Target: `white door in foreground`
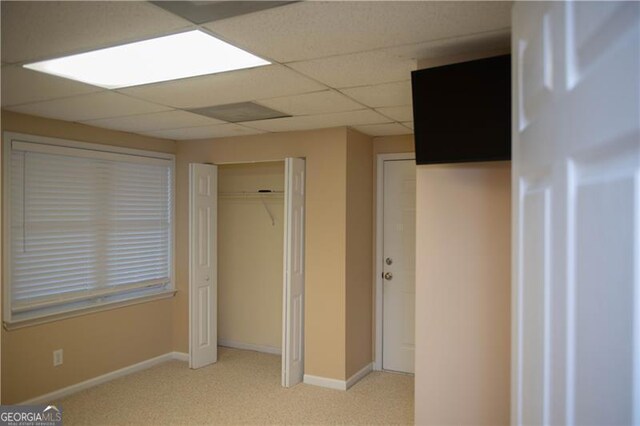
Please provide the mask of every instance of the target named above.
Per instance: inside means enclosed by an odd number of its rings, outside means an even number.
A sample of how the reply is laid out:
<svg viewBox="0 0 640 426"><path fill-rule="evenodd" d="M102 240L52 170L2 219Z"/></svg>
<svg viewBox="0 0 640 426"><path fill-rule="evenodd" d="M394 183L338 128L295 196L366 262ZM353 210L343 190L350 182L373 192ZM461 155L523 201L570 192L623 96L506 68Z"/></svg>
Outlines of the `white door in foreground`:
<svg viewBox="0 0 640 426"><path fill-rule="evenodd" d="M512 424L619 425L640 424L640 6L638 2L515 2L513 13L513 245Z"/></svg>
<svg viewBox="0 0 640 426"><path fill-rule="evenodd" d="M285 207L284 268L283 315L282 386L290 387L303 381L304 370L304 261L305 197L305 160L298 158L286 158L285 163Z"/></svg>
<svg viewBox="0 0 640 426"><path fill-rule="evenodd" d="M190 330L190 367L195 369L217 362L217 243L216 239L217 209L217 166L202 164L189 164L189 189L190 193L189 206L189 294Z"/></svg>
<svg viewBox="0 0 640 426"><path fill-rule="evenodd" d="M385 160L383 168L384 177L383 198L383 329L383 344L382 365L383 369L410 373L414 373L415 333L415 261L416 167L415 160Z"/></svg>

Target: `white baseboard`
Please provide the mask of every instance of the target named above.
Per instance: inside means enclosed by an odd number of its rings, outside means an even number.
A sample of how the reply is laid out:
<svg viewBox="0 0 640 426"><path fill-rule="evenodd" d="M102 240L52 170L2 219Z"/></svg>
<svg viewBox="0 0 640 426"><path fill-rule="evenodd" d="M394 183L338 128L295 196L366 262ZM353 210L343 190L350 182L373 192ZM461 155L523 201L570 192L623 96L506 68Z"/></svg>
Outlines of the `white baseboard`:
<svg viewBox="0 0 640 426"><path fill-rule="evenodd" d="M170 352L108 373L63 388L19 403L19 405L30 405L47 403L70 395L81 391L113 380L133 373L141 371L171 360L188 361L188 354L179 352Z"/></svg>
<svg viewBox="0 0 640 426"><path fill-rule="evenodd" d="M316 376L305 374L303 377L303 383L316 386L339 390L346 390L346 381L318 376Z"/></svg>
<svg viewBox="0 0 640 426"><path fill-rule="evenodd" d="M172 360L176 360L185 362L189 362L189 354L181 352L170 352L165 354L152 358L76 384L21 402L19 405L30 405L46 403L50 402L127 375L144 370L162 363ZM373 370L371 362L347 380L340 380L304 374L303 382L307 384L340 390L347 390ZM274 353L280 349L271 347L246 344L241 343L235 346L231 346L238 343L221 340L219 345L264 352L268 350L273 351L267 353Z"/></svg>
<svg viewBox="0 0 640 426"><path fill-rule="evenodd" d="M303 378L303 383L338 390L347 390L372 371L373 365L374 364L370 363L364 367L348 379L346 380L341 380L316 376L305 374Z"/></svg>
<svg viewBox="0 0 640 426"><path fill-rule="evenodd" d="M235 341L224 339L218 339L218 345L220 346L233 348L238 349L249 350L266 353L272 354L281 355L281 348L263 345L258 345L247 343Z"/></svg>
<svg viewBox="0 0 640 426"><path fill-rule="evenodd" d="M369 363L364 367L349 378L346 382L346 388L348 389L351 387L371 372L373 368L373 364Z"/></svg>
<svg viewBox="0 0 640 426"><path fill-rule="evenodd" d="M180 352L175 352L175 351L171 353L171 359L179 361L188 362L189 362L189 355L188 353Z"/></svg>

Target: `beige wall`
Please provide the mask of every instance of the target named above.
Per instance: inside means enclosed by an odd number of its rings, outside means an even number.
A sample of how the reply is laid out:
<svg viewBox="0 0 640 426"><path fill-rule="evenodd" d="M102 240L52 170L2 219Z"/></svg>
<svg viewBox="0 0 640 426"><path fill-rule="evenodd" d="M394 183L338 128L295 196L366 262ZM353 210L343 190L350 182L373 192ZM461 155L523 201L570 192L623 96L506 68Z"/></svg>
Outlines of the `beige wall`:
<svg viewBox="0 0 640 426"><path fill-rule="evenodd" d="M355 131L349 130L347 134L347 174L346 259L346 375L347 379L373 361L372 345L373 277L373 266L371 257L373 208L373 188L372 143L371 138Z"/></svg>
<svg viewBox="0 0 640 426"><path fill-rule="evenodd" d="M305 373L318 376L343 380L346 373L345 348L345 258L347 145L345 127L312 131L267 134L211 140L179 142L177 153L177 203L176 222L177 245L176 256L178 291L174 308L174 350L188 351L188 299L186 290L188 282L188 162L232 163L237 162L279 160L287 157L306 157L306 182L305 307Z"/></svg>
<svg viewBox="0 0 640 426"><path fill-rule="evenodd" d="M123 132L116 131L94 127L78 123L74 123L38 117L2 110L1 115L1 121L2 131L8 131L50 137L116 146L170 153L174 154L176 150L176 141L161 139Z"/></svg>
<svg viewBox="0 0 640 426"><path fill-rule="evenodd" d="M2 330L2 389L3 404L14 404L144 361L151 358L171 352L171 319L172 299L165 299L73 318L10 331ZM52 351L63 348L64 364L57 367L52 366Z"/></svg>
<svg viewBox="0 0 640 426"><path fill-rule="evenodd" d="M2 330L2 402L8 404L20 402L145 360L171 351L172 300L166 299L92 314L11 331ZM174 153L175 142L100 129L78 124L40 118L2 111L2 130L134 148ZM64 365L54 368L52 364L52 351L61 347L64 351Z"/></svg>
<svg viewBox="0 0 640 426"><path fill-rule="evenodd" d="M377 137L373 139L373 153L374 157L373 160L375 163L377 154L390 153L395 153L414 152L414 139L413 135L401 135L397 136L393 136Z"/></svg>
<svg viewBox="0 0 640 426"><path fill-rule="evenodd" d="M188 352L188 162L231 163L278 160L290 157L306 157L307 176L306 221L305 374L343 380L371 361L372 335L372 260L364 253L371 253L373 222L373 154L376 150L410 146L409 138L382 138L372 144L371 139L356 132L342 128L196 141L175 142L96 128L79 124L39 118L2 111L2 130L149 150L176 153L176 295L173 299L156 301L87 315L11 331L2 331L2 402L15 403L172 351ZM51 361L53 349L65 349L65 364L54 369Z"/></svg>
<svg viewBox="0 0 640 426"><path fill-rule="evenodd" d="M417 172L417 236L415 407L415 424L428 425L497 425L509 423L510 350L510 162L419 166Z"/></svg>
<svg viewBox="0 0 640 426"><path fill-rule="evenodd" d="M253 163L219 166L218 173L218 338L223 343L242 343L267 347L280 350L282 338L283 240L284 199L282 194L261 197L232 195L233 192L256 192L260 189L284 190L284 161L263 163ZM266 207L273 216L273 224Z"/></svg>

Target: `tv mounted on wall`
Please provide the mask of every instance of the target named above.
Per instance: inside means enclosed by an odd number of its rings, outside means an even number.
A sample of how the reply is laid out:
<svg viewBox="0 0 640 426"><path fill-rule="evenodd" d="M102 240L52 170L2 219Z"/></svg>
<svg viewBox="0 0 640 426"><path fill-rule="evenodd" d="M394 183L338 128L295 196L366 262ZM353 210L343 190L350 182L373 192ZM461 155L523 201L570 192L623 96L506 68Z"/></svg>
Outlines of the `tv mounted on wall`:
<svg viewBox="0 0 640 426"><path fill-rule="evenodd" d="M412 89L416 160L417 164L428 164L510 160L511 156L511 60L509 55L500 56L432 68L419 70L412 72Z"/></svg>

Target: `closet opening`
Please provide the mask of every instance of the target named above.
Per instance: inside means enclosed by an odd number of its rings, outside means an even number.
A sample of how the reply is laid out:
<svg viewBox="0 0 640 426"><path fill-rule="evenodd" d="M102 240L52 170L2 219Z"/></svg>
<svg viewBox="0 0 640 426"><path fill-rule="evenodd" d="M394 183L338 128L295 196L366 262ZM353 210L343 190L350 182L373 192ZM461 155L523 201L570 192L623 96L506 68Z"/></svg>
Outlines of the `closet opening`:
<svg viewBox="0 0 640 426"><path fill-rule="evenodd" d="M304 290L305 160L300 158L287 158L283 161L274 161L215 165L190 163L190 253L189 297L190 303L190 368L199 368L216 362L218 346L276 354L281 356L280 368L283 386L290 387L302 381L304 372Z"/></svg>
<svg viewBox="0 0 640 426"><path fill-rule="evenodd" d="M282 354L283 257L284 239L284 161L218 165L218 171L218 342L220 346L277 354Z"/></svg>

